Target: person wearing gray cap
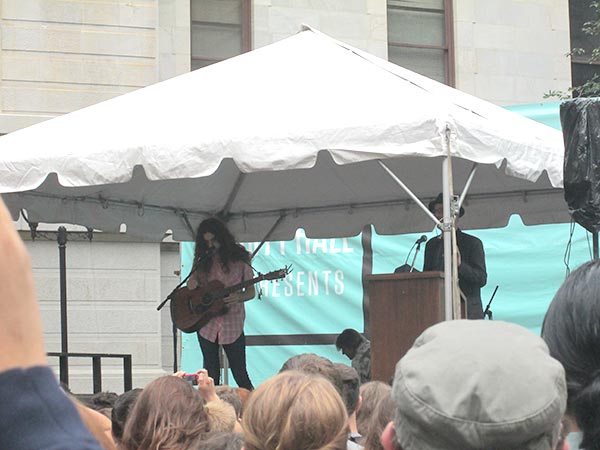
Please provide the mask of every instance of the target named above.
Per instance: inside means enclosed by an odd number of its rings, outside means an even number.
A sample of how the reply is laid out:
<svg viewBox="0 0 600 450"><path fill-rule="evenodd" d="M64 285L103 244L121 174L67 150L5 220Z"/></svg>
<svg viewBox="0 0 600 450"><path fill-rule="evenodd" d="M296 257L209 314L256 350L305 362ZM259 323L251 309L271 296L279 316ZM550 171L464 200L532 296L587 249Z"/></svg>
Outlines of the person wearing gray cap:
<svg viewBox="0 0 600 450"><path fill-rule="evenodd" d="M477 321L457 320L444 322L428 328L416 340L413 346L397 364L392 389L396 410L394 422L390 422L382 434L382 444L386 450L509 450L552 450L558 439L561 419L566 406L566 385L564 371L560 363L551 357L543 340L521 326L498 321Z"/></svg>

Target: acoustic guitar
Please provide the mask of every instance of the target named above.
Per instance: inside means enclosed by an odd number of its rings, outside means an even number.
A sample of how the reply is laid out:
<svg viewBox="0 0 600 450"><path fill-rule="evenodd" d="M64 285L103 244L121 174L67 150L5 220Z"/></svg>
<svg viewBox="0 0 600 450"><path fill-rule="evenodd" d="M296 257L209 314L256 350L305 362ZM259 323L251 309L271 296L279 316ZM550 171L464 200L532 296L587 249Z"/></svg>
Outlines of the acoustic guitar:
<svg viewBox="0 0 600 450"><path fill-rule="evenodd" d="M188 289L186 285L175 290L171 296L170 308L172 321L177 328L186 333L197 331L207 324L213 318L225 314L229 309L229 305L240 301L226 298L231 294L264 280L274 280L284 278L289 272L289 267L270 272L232 286L226 287L219 280L214 280L203 286L193 289Z"/></svg>

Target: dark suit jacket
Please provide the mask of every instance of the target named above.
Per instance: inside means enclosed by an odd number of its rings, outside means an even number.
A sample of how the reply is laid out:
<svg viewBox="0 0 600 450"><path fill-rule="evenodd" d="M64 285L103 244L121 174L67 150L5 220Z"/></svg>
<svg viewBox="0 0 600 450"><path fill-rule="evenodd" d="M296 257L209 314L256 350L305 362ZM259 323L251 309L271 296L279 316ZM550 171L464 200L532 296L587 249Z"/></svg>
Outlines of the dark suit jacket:
<svg viewBox="0 0 600 450"><path fill-rule="evenodd" d="M482 242L477 238L457 230L457 244L461 257L461 263L458 270L459 286L467 299L467 318L472 319L479 319L483 318L483 311L481 299L481 288L487 283L487 276L484 250ZM423 271L444 271L443 250L443 240L440 236L429 240L426 245L424 257L424 262Z"/></svg>

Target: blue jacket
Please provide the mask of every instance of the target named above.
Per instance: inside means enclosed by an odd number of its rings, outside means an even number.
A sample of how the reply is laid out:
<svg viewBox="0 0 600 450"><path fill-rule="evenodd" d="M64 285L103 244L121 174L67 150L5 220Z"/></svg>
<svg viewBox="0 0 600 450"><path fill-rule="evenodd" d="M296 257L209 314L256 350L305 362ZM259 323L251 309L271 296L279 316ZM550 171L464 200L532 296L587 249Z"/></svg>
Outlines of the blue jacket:
<svg viewBox="0 0 600 450"><path fill-rule="evenodd" d="M0 450L103 450L100 445L85 427L74 405L60 387L50 368L45 366L38 366L26 369L16 369L0 372Z"/></svg>

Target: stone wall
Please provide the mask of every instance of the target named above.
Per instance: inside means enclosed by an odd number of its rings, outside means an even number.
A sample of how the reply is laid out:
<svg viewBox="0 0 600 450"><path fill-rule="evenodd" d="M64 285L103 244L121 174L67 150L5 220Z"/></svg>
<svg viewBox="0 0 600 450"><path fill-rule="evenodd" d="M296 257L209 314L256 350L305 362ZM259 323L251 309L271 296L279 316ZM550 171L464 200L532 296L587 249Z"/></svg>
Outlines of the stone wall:
<svg viewBox="0 0 600 450"><path fill-rule="evenodd" d="M0 0L0 134L4 133L117 96L188 71L190 66L190 0ZM135 386L143 386L147 381L172 370L173 356L171 327L168 308L159 313L155 308L177 283L179 256L177 243L138 243L120 235L97 235L92 242L69 242L67 247L70 351L132 353ZM454 0L454 17L457 87L484 99L504 105L542 101L543 93L551 89L564 89L570 85L569 41L567 0ZM387 17L385 0L254 0L252 4L252 47L257 48L295 34L304 22L333 37L383 58L387 58ZM29 240L49 351L60 351L58 251L55 241ZM91 392L90 362L73 360L71 370L72 386L76 392ZM107 361L104 366L104 388L120 392L122 376L121 362Z"/></svg>
<svg viewBox="0 0 600 450"><path fill-rule="evenodd" d="M386 1L379 0L253 0L253 44L255 49L290 36L298 32L302 24L307 24L334 38L383 58L387 58L387 36Z"/></svg>
<svg viewBox="0 0 600 450"><path fill-rule="evenodd" d="M570 59L566 55L570 50L568 0L454 0L456 85L459 89L499 105L511 105L544 102L544 93L554 89L564 90L571 85Z"/></svg>

